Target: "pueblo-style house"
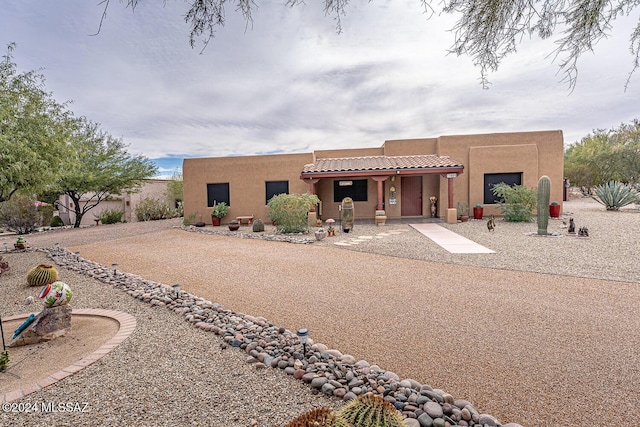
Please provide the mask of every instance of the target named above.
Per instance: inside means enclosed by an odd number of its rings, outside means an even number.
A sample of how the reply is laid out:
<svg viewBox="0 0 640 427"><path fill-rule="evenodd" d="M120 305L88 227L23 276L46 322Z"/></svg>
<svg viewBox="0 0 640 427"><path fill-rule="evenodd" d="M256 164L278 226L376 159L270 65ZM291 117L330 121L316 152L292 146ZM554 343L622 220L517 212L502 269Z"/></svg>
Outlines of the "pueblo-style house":
<svg viewBox="0 0 640 427"><path fill-rule="evenodd" d="M350 196L354 202L355 219L373 219L377 211L383 210L388 219L432 217L430 197L436 196L436 216L450 222L455 221L457 207L472 207L478 204L483 205L485 215L499 215L500 211L490 187L500 182L535 187L540 176L547 175L551 180L551 200L562 203L563 183L563 136L560 130L545 131L443 136L435 138L388 140L380 147L351 149L319 150L309 153L185 159L183 165L185 217L195 213L196 220L208 223L214 203L225 202L230 206L229 215L223 219L223 224L241 216L251 216L268 221L267 201L274 195L284 193L314 193L321 201L316 213L322 219L339 218L342 199Z"/></svg>

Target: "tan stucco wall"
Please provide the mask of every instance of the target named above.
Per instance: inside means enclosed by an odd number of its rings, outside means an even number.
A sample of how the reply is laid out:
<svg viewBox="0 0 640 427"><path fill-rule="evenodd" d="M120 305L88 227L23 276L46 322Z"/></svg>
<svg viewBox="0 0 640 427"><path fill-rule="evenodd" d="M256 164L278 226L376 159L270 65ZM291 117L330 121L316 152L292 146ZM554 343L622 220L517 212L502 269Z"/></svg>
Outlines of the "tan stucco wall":
<svg viewBox="0 0 640 427"><path fill-rule="evenodd" d="M309 186L298 178L304 164L313 163L313 156L310 152L303 154L294 154L185 159L183 163L184 197L184 211L186 216L192 213L196 215L196 221L202 221L207 224L211 224L211 207L207 205L207 184L220 183L229 183L230 210L227 216L223 218L222 223L227 223L241 215L250 215L268 222L268 210L266 204L265 181L289 181L289 193L301 194L309 192Z"/></svg>
<svg viewBox="0 0 640 427"><path fill-rule="evenodd" d="M184 159L183 167L185 215L196 213L196 219L209 223L211 208L207 206L207 183L229 183L231 204L230 213L222 222L228 222L240 215L251 215L268 221L268 210L265 204L265 181L289 181L289 193L307 193L310 187L299 179L304 164L313 163L315 158L432 154L448 156L464 166L464 172L454 180L454 207L460 202L469 203L470 213L474 203L483 203L484 173L523 172L523 184L529 187L535 187L540 176L549 175L552 185L551 200L562 202L563 157L563 141L562 130L548 131L444 136L437 138L429 138L385 141L381 147L357 149L321 150L313 153L193 159ZM437 174L423 175L423 216L430 216L429 195L438 196L438 216L445 217L448 195L447 179ZM316 183L316 193L322 201L322 218L339 218L338 202L333 201L333 178L325 178ZM401 217L401 180L397 179L393 183L389 178L383 183L386 214L389 219ZM355 203L355 218L373 218L377 205L377 182L368 177L368 201ZM485 205L485 215L500 213L498 205ZM390 185L396 186L397 205L390 205ZM343 180L352 179L344 176Z"/></svg>
<svg viewBox="0 0 640 427"><path fill-rule="evenodd" d="M483 202L484 173L500 173L523 172L523 185L529 187L537 187L537 182L540 176L549 175L552 185L550 198L562 204L564 140L561 130L548 131L470 135L444 136L438 138L437 154L449 156L465 166L465 172L454 180L454 207L460 202L468 203L470 211L475 204ZM485 215L500 214L499 205L485 205ZM441 197L447 197L447 182L443 179L441 183Z"/></svg>
<svg viewBox="0 0 640 427"><path fill-rule="evenodd" d="M377 148L369 148L347 149L321 150L316 150L314 153L316 158L332 158L353 157L368 156L372 156L385 155L382 147Z"/></svg>
<svg viewBox="0 0 640 427"><path fill-rule="evenodd" d="M413 155L428 154L436 154L437 144L437 138L418 138L416 139L394 140L387 140L383 145L384 155L391 156Z"/></svg>

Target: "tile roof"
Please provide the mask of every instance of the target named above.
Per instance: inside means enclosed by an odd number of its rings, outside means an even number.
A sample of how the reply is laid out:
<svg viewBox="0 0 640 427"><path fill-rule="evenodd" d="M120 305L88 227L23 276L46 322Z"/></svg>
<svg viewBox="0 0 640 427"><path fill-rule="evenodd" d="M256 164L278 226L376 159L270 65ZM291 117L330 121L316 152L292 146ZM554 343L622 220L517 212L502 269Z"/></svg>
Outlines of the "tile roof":
<svg viewBox="0 0 640 427"><path fill-rule="evenodd" d="M441 156L435 155L384 156L370 156L356 157L334 158L318 158L315 163L304 165L302 174L309 173L340 172L353 172L394 170L411 169L426 169L458 167L462 168L464 166L447 156Z"/></svg>

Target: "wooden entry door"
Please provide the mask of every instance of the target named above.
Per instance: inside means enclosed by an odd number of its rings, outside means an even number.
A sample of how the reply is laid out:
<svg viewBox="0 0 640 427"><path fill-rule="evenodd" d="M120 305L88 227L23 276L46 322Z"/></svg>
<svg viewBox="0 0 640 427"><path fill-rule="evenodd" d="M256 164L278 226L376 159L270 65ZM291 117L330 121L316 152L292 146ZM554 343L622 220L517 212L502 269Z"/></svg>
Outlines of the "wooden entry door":
<svg viewBox="0 0 640 427"><path fill-rule="evenodd" d="M401 216L422 216L422 176L401 177Z"/></svg>

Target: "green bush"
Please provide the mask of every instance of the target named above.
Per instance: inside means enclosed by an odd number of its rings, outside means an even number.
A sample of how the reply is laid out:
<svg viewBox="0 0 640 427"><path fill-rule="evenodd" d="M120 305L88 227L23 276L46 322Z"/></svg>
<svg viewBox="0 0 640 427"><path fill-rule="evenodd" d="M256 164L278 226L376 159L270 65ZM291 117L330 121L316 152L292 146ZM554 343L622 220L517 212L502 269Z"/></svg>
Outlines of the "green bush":
<svg viewBox="0 0 640 427"><path fill-rule="evenodd" d="M124 214L124 211L116 209L104 209L100 214L95 216L95 218L100 220L104 224L113 224L121 222Z"/></svg>
<svg viewBox="0 0 640 427"><path fill-rule="evenodd" d="M26 196L19 196L14 195L10 200L0 204L0 221L10 230L20 234L24 234L29 233L37 229L41 220L41 215L33 199Z"/></svg>
<svg viewBox="0 0 640 427"><path fill-rule="evenodd" d="M280 194L272 197L268 202L269 214L269 218L275 223L277 231L281 233L298 233L308 231L308 222L307 215L310 209L314 208L319 202L318 196L306 193L301 195L291 194Z"/></svg>
<svg viewBox="0 0 640 427"><path fill-rule="evenodd" d="M531 222L533 219L532 211L537 207L537 190L518 185L510 186L504 183L501 183L493 186L492 190L493 194L502 200L498 201L506 221L515 222Z"/></svg>
<svg viewBox="0 0 640 427"><path fill-rule="evenodd" d="M50 224L51 227L59 227L64 226L64 222L63 221L58 215L52 217Z"/></svg>
<svg viewBox="0 0 640 427"><path fill-rule="evenodd" d="M595 190L596 195L591 197L599 203L605 206L607 210L617 211L621 207L640 201L640 195L632 185L622 183L615 181L610 181L606 184L603 184L596 187Z"/></svg>
<svg viewBox="0 0 640 427"><path fill-rule="evenodd" d="M139 221L146 221L166 219L178 217L181 215L178 210L170 206L167 202L151 198L144 198L138 204L135 209L136 216Z"/></svg>

